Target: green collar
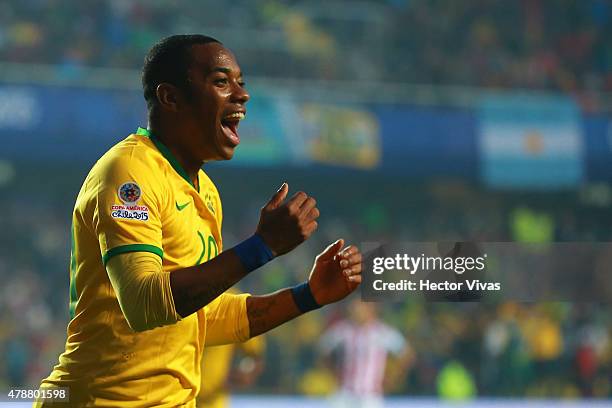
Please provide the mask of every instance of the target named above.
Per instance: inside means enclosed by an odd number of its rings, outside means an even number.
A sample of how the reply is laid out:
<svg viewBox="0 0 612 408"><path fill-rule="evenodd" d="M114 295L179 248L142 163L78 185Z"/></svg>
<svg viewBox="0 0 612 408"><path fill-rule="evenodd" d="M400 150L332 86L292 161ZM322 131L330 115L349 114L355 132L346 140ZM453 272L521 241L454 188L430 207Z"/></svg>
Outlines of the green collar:
<svg viewBox="0 0 612 408"><path fill-rule="evenodd" d="M157 138L147 129L140 127L138 127L136 134L148 137L152 141L156 147L160 152L168 161L176 172L186 181L194 188L195 187L192 181L189 177L187 173L169 149Z"/></svg>

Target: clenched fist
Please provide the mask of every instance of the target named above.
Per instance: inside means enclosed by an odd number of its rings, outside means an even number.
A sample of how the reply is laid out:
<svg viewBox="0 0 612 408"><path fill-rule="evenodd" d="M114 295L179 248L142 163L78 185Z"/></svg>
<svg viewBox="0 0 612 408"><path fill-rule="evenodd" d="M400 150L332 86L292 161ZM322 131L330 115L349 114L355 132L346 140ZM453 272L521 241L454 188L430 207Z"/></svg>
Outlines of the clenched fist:
<svg viewBox="0 0 612 408"><path fill-rule="evenodd" d="M287 253L309 238L318 226L316 220L319 216L319 211L316 206L316 200L303 192L298 192L286 202L284 202L289 190L288 184L284 182L279 190L261 210L259 223L256 231L262 238L275 256Z"/></svg>

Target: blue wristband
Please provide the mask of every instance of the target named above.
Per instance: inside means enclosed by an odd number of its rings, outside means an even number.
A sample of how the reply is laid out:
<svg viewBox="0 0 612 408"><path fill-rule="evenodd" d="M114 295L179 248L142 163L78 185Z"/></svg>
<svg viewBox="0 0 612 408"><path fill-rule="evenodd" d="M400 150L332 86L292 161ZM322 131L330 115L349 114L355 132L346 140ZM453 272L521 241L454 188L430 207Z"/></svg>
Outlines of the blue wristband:
<svg viewBox="0 0 612 408"><path fill-rule="evenodd" d="M317 303L312 293L308 281L290 288L294 301L301 312L305 313L322 307Z"/></svg>
<svg viewBox="0 0 612 408"><path fill-rule="evenodd" d="M250 272L265 264L274 258L274 256L269 248L258 234L254 234L254 235L237 245L233 248L234 252L239 258L245 269Z"/></svg>

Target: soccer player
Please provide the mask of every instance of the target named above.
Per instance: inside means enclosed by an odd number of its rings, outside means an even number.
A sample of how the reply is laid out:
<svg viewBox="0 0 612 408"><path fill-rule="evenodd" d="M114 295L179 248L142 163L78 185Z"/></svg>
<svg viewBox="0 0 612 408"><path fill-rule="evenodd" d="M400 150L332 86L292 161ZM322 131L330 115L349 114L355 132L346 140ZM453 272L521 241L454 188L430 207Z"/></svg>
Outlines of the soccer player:
<svg viewBox="0 0 612 408"><path fill-rule="evenodd" d="M226 408L230 406L230 392L232 386L245 387L253 384L263 369L263 363L265 348L264 336L257 336L243 343L231 344L205 348L202 360L202 379L200 392L197 398L197 407L202 408ZM234 368L232 363L237 355L240 359L238 367Z"/></svg>
<svg viewBox="0 0 612 408"><path fill-rule="evenodd" d="M246 341L304 313L348 296L361 283L361 255L355 246L344 247L344 240L337 240L316 257L307 282L263 296L223 293L246 275L272 259L293 250L316 230L319 211L313 198L300 191L287 199L289 186L285 182L262 208L254 236L224 251L221 233L222 209L217 189L201 168L207 161L231 159L240 141L237 124L244 118L249 97L234 55L215 39L200 35L177 35L160 40L150 51L145 60L141 79L148 108L148 129L141 128L106 152L91 169L78 195L73 213L70 271L70 321L68 325L66 346L51 374L42 381L41 388L70 387L70 407L98 406L113 407L194 407L200 384L200 361L204 347ZM49 400L40 405L51 406Z"/></svg>
<svg viewBox="0 0 612 408"><path fill-rule="evenodd" d="M384 406L383 395L383 386L385 382L385 370L390 352L397 357L397 368L396 379L401 381L404 373L413 359L413 351L400 332L379 320L375 304L356 300L350 303L349 312L350 317L335 324L326 331L321 338L321 347L324 354L329 355L335 351L341 352L339 379L340 385L340 392L334 397L333 406L340 408L378 408Z"/></svg>

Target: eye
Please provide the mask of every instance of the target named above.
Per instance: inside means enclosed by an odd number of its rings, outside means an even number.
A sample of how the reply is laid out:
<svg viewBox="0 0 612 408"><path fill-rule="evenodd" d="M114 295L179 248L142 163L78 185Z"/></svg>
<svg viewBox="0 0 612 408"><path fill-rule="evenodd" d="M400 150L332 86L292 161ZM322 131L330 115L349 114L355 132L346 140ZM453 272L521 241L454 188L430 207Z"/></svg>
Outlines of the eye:
<svg viewBox="0 0 612 408"><path fill-rule="evenodd" d="M246 83L245 81L241 79L241 80L238 81L238 84L242 87L243 87L247 84Z"/></svg>
<svg viewBox="0 0 612 408"><path fill-rule="evenodd" d="M216 78L218 79L214 79L213 83L216 85L227 85L228 83L228 79L226 78Z"/></svg>

